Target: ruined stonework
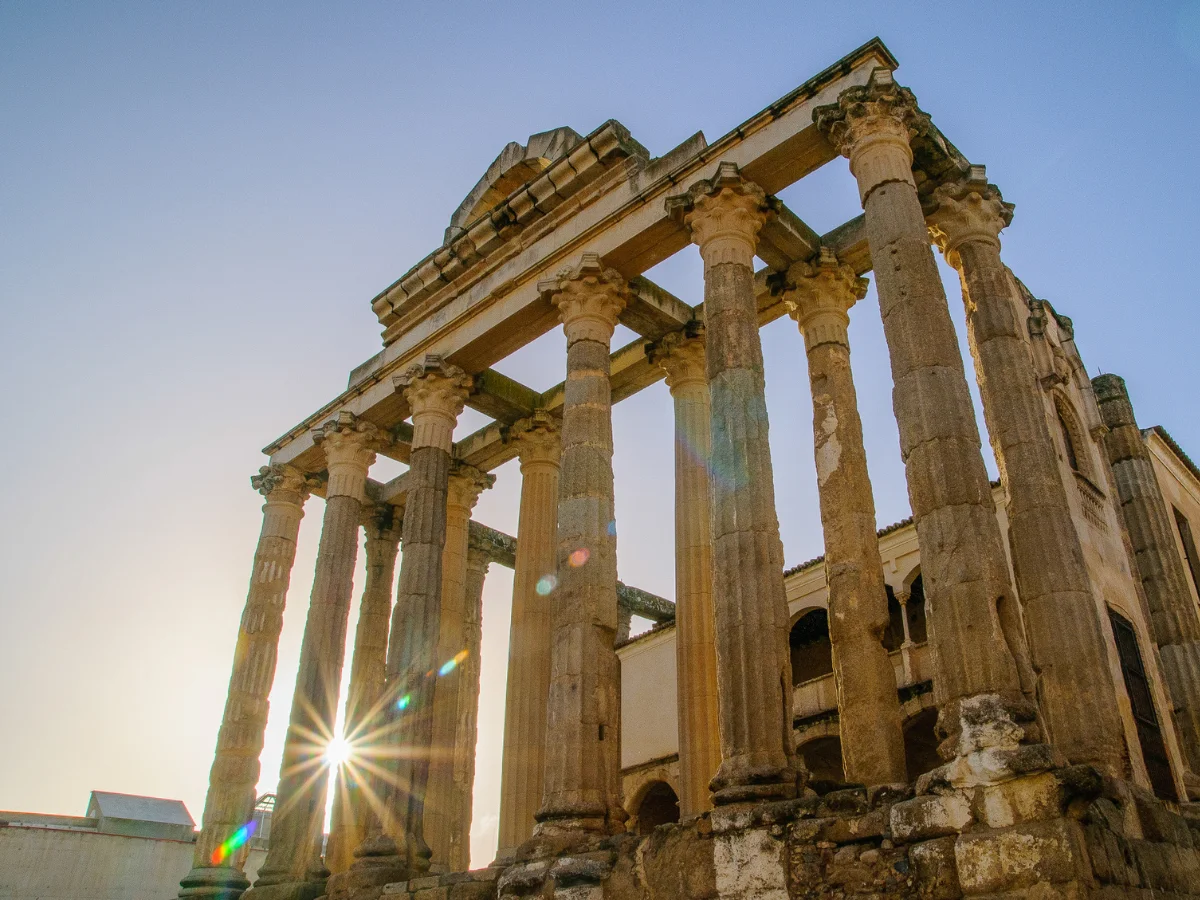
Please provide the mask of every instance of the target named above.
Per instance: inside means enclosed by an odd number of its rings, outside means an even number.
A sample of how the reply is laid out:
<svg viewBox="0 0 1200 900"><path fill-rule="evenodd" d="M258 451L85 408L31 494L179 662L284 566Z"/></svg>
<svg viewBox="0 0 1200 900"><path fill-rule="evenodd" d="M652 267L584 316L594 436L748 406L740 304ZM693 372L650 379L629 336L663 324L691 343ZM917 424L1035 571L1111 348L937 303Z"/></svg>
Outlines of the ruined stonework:
<svg viewBox="0 0 1200 900"><path fill-rule="evenodd" d="M1070 322L1004 264L1000 237L1015 207L950 141L893 74L898 62L876 38L711 144L700 133L657 158L611 119L586 135L562 126L507 145L453 213L442 244L373 300L385 346L351 374L347 389L265 449L271 460L251 482L267 498L195 858L178 896L254 900L666 900L1200 898L1200 624L1200 470L1160 427L1141 432L1119 376L1089 377ZM635 511L675 526L675 604L619 581L612 406L664 380L673 402L675 509ZM813 446L786 448L788 466L813 461L825 553L786 572L777 508L796 501L776 491L760 328L788 314L796 320L814 409ZM324 500L320 542L266 862L252 887L242 870L282 618L304 504L310 493ZM492 564L514 569L502 778L498 849L489 867L469 869L485 577ZM876 309L882 320L912 518L878 531L851 361L849 323ZM841 155L849 159L863 213L820 236L778 198L781 191ZM345 716L352 758L330 779L324 752L334 733L360 527L367 561ZM568 341L559 384L538 392L495 369L506 357L561 325ZM1001 480L989 483L964 360L934 250L959 272L971 359ZM519 534L513 538L472 519L475 502L509 460L520 462ZM692 243L703 261L703 293L677 298L644 274ZM368 477L377 454L408 466L386 483ZM455 429L467 406L488 420L470 435ZM321 833L328 783L336 806L327 842ZM614 348L619 324L638 337Z"/></svg>

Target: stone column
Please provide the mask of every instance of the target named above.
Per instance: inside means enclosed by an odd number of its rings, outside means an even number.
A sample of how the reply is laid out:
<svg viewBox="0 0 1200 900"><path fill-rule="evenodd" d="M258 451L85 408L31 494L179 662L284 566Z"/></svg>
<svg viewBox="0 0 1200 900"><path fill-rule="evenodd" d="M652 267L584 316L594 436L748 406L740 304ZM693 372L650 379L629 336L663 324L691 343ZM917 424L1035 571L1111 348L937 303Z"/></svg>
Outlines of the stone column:
<svg viewBox="0 0 1200 900"><path fill-rule="evenodd" d="M1192 600L1185 571L1175 542L1174 528L1122 378L1107 373L1092 380L1103 420L1109 431L1103 440L1114 475L1122 516L1134 553L1135 564L1146 598L1153 634L1173 709L1173 716L1180 742L1188 759L1185 781L1191 800L1200 799L1200 617Z"/></svg>
<svg viewBox="0 0 1200 900"><path fill-rule="evenodd" d="M896 591L895 596L901 608L901 613L903 637L902 648L910 648L915 645L911 637L910 626L908 618L907 605L912 593L908 591Z"/></svg>
<svg viewBox="0 0 1200 900"><path fill-rule="evenodd" d="M241 867L241 854L221 847L252 819L268 710L286 598L304 504L309 491L304 474L289 465L264 466L250 482L265 498L263 522L255 555L249 589L239 629L232 670L200 832L196 842L193 868L181 882L180 898L234 898L250 887Z"/></svg>
<svg viewBox="0 0 1200 900"><path fill-rule="evenodd" d="M479 686L469 684L469 672L458 665L467 659L468 634L474 612L468 605L472 601L467 594L468 562L468 534L471 512L482 490L493 485L496 478L470 466L454 463L449 477L446 522L446 543L443 551L441 614L436 664L439 674L434 688L432 747L424 816L424 835L432 853L431 865L440 871L459 871L469 848L464 845L460 817L463 804L459 795L462 786L455 778L462 749L458 746L462 721L467 718L474 720ZM466 809L469 818L471 796L467 794Z"/></svg>
<svg viewBox="0 0 1200 900"><path fill-rule="evenodd" d="M473 382L469 375L431 353L393 381L411 409L414 428L402 535L403 555L388 644L387 670L380 728L381 740L394 747L404 748L402 757L385 760L391 790L379 809L373 810L367 838L354 852L356 860L349 870L329 880L329 900L342 900L361 890L411 878L428 870L430 853L422 834L423 811L432 747L434 686L438 667L437 651L441 624L442 564L446 535L447 497L454 426Z"/></svg>
<svg viewBox="0 0 1200 900"><path fill-rule="evenodd" d="M351 758L335 773L335 793L326 861L331 872L345 871L353 861L352 852L365 838L370 819L370 804L379 803L386 789L372 771L378 766L379 738L373 731L384 689L388 632L392 603L392 587L403 522L398 510L390 504L377 504L364 519L366 564L366 582L362 595L353 653L343 733L352 750Z"/></svg>
<svg viewBox="0 0 1200 900"><path fill-rule="evenodd" d="M304 900L322 895L328 873L321 856L328 781L323 754L334 734L357 549L357 539L368 470L383 439L375 426L345 410L312 433L324 454L328 473L325 511L295 690L284 751L267 859L250 894L257 900Z"/></svg>
<svg viewBox="0 0 1200 900"><path fill-rule="evenodd" d="M1037 673L1037 700L1051 741L1071 762L1097 765L1112 775L1125 775L1125 748L1105 634L1047 419L1045 403L1028 342L1025 318L1017 316L1011 278L1001 260L999 232L1011 222L1012 208L987 181L983 166L973 166L964 180L940 185L933 194L938 206L930 218L930 234L960 276L970 342L990 438L1008 497L1009 542L1033 668Z"/></svg>
<svg viewBox="0 0 1200 900"><path fill-rule="evenodd" d="M926 120L910 91L896 85L887 69L875 69L868 84L844 91L836 104L815 109L814 120L838 150L848 157L859 187L894 382L893 401L921 555L940 729L949 736L942 749L945 757L965 756L982 745L1015 744L1028 736L1023 724L1033 719L1032 677L997 520L960 352L911 170L911 137ZM986 722L1004 723L988 729Z"/></svg>
<svg viewBox="0 0 1200 900"><path fill-rule="evenodd" d="M783 581L783 554L776 513L761 346L753 280L753 255L769 207L762 189L743 179L733 163L721 163L715 176L666 201L668 210L688 228L703 257L705 282L706 370L710 401L711 481L711 527L716 648L722 760L711 786L716 804L794 796L796 788L792 726L792 696L788 641L789 620Z"/></svg>
<svg viewBox="0 0 1200 900"><path fill-rule="evenodd" d="M509 431L518 446L522 483L513 588L505 714L498 852L498 860L510 860L517 847L531 836L542 795L546 736L546 707L550 686L552 633L550 592L556 579L556 542L561 444L559 430L548 413L538 411L532 419L521 420Z"/></svg>
<svg viewBox="0 0 1200 900"><path fill-rule="evenodd" d="M712 807L709 785L721 762L712 577L712 545L709 496L710 428L711 414L705 368L703 326L696 322L688 331L667 335L652 352L652 360L663 369L675 405L675 554L678 733L680 768L680 818L688 820Z"/></svg>
<svg viewBox="0 0 1200 900"><path fill-rule="evenodd" d="M886 588L876 532L876 517L848 348L848 309L865 295L868 283L824 248L816 265L798 263L789 270L789 291L783 296L803 335L806 346L813 403L815 453L829 598L829 625L837 693L843 763L847 781L872 785L905 782L907 777L900 709L894 671L882 638L889 625Z"/></svg>
<svg viewBox="0 0 1200 900"><path fill-rule="evenodd" d="M545 750L544 789L535 835L551 841L558 835L570 842L591 833L618 833L626 818L621 799L620 762L620 669L614 646L617 624L617 569L613 490L610 364L610 342L619 314L629 299L628 285L617 271L604 267L596 255L588 253L577 266L538 286L558 309L568 342L563 418L557 544L557 587L550 594L553 636Z"/></svg>

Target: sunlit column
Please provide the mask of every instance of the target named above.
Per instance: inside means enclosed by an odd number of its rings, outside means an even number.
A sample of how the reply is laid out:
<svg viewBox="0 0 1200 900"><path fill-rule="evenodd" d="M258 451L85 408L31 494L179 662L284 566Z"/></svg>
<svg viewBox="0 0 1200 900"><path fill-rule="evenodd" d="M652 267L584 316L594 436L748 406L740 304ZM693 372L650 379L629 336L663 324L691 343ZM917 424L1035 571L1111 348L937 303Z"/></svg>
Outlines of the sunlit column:
<svg viewBox="0 0 1200 900"><path fill-rule="evenodd" d="M789 291L783 296L804 337L812 394L816 468L825 554L824 568L829 591L829 627L837 695L842 756L846 780L872 785L906 781L906 763L894 669L882 640L890 618L877 534L875 509L851 367L848 339L849 309L866 294L867 282L825 248L815 264L796 264L789 271Z"/></svg>
<svg viewBox="0 0 1200 900"><path fill-rule="evenodd" d="M268 700L273 683L286 596L296 551L298 532L309 488L303 473L288 465L263 466L250 482L265 498L262 527L254 559L249 589L238 633L234 659L202 823L196 843L193 868L181 883L181 898L222 898L236 896L250 886L241 869L245 854L239 851L250 835L245 829L252 817L269 705Z"/></svg>
<svg viewBox="0 0 1200 900"><path fill-rule="evenodd" d="M550 592L557 578L555 558L561 447L560 429L549 414L539 410L532 418L521 420L509 432L516 442L522 481L511 615L502 766L498 859L509 859L520 844L531 836L542 795L546 736L546 707L550 686L552 630Z"/></svg>
<svg viewBox="0 0 1200 900"><path fill-rule="evenodd" d="M369 803L377 801L383 787L372 771L379 765L375 755L378 736L372 733L372 722L376 718L384 687L388 632L392 602L392 587L400 541L402 520L398 510L390 504L377 504L364 519L366 564L366 582L363 590L355 639L343 732L350 756L335 774L332 818L325 865L334 873L346 870L353 861L353 851L365 837L370 815Z"/></svg>
<svg viewBox="0 0 1200 900"><path fill-rule="evenodd" d="M267 859L250 894L258 899L288 895L287 891L321 889L328 874L321 857L328 782L325 754L334 733L360 524L368 470L383 439L375 425L344 411L312 434L324 455L328 474L325 511L294 696L285 745Z"/></svg>
<svg viewBox="0 0 1200 900"><path fill-rule="evenodd" d="M712 585L713 592L722 760L711 785L714 803L721 804L795 796L796 776L793 758L790 665L788 653L788 614L783 579L783 551L776 513L761 346L755 297L753 262L758 234L770 210L762 189L741 177L736 164L721 162L714 179L697 183L686 194L667 199L668 210L687 227L703 258L705 285L706 367L710 401Z"/></svg>

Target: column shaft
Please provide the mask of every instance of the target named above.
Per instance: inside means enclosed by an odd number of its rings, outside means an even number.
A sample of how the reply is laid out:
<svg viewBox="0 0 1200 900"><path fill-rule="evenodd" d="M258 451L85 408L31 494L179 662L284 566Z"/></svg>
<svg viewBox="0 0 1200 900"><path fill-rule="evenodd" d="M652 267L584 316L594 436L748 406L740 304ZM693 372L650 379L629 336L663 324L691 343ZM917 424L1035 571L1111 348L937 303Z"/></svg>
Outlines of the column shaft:
<svg viewBox="0 0 1200 900"><path fill-rule="evenodd" d="M788 614L783 582L783 554L776 514L763 367L752 268L754 248L768 209L760 188L741 179L735 165L721 162L715 179L695 184L685 196L667 199L668 208L683 218L700 250L705 267L706 372L710 399L712 567L722 762L711 784L716 804L794 795L796 787L792 725L792 696L788 650Z"/></svg>
<svg viewBox="0 0 1200 900"><path fill-rule="evenodd" d="M498 858L506 859L531 835L542 796L546 737L546 707L549 694L552 643L550 579L555 576L557 513L560 473L560 436L550 417L543 413L513 429L517 436L522 480L510 631L498 850Z"/></svg>
<svg viewBox="0 0 1200 900"><path fill-rule="evenodd" d="M960 273L970 343L990 437L1008 497L1009 544L1033 667L1037 674L1037 699L1048 733L1047 737L1071 762L1095 764L1113 775L1126 774L1126 754L1104 629L1063 480L1022 318L1016 312L1011 277L1001 261L998 234L1011 218L1011 208L976 167L970 181L941 185L934 194L941 206L931 219L933 232L949 261Z"/></svg>
<svg viewBox="0 0 1200 900"><path fill-rule="evenodd" d="M297 537L308 489L303 474L289 466L263 467L251 482L265 497L262 528L256 550L246 602L241 619L225 707L200 831L196 844L193 869L182 881L180 897L236 897L250 885L242 871L242 854L221 846L251 820L260 770L259 758L262 750L288 586L295 556Z"/></svg>
<svg viewBox="0 0 1200 900"><path fill-rule="evenodd" d="M836 105L815 111L818 123L851 159L851 168L858 180L894 382L893 398L913 515L916 522L928 607L935 690L943 732L951 736L942 749L948 757L967 753L1001 733L1005 741L1018 739L1020 729L968 731L961 715L964 703L973 708L985 703L998 715L1032 716L1025 692L1032 690L1032 678L985 466L961 356L910 167L909 122L919 115L910 92L893 84L888 71L877 68L869 85L844 92Z"/></svg>
<svg viewBox="0 0 1200 900"><path fill-rule="evenodd" d="M326 863L331 872L345 871L353 861L353 850L365 839L370 820L370 805L380 803L388 788L371 771L379 764L375 754L378 737L371 732L384 689L388 632L392 603L392 589L401 531L400 518L392 506L384 504L372 511L365 524L366 582L362 595L352 660L343 734L352 751L352 757L335 775L335 793Z"/></svg>
<svg viewBox="0 0 1200 900"><path fill-rule="evenodd" d="M1175 541L1173 524L1156 477L1151 460L1135 418L1124 381L1117 375L1101 375L1092 380L1104 422L1109 430L1104 441L1117 489L1121 512L1134 554L1134 560L1147 602L1154 639L1159 649L1160 663L1172 703L1176 728L1187 759L1189 773L1184 777L1192 800L1200 798L1200 619L1190 593L1186 574Z"/></svg>
<svg viewBox="0 0 1200 900"><path fill-rule="evenodd" d="M328 874L321 859L328 780L324 770L326 749L334 733L357 548L367 472L380 439L375 427L349 413L342 413L313 434L324 452L329 473L323 524L274 812L268 857L251 893L259 899L321 889ZM278 891L263 890L278 885Z"/></svg>
<svg viewBox="0 0 1200 900"><path fill-rule="evenodd" d="M653 358L667 373L667 383L674 401L675 427L675 554L678 735L680 770L680 814L685 821L713 807L709 786L721 762L716 652L712 583L711 509L709 500L711 420L703 338L676 333L662 339ZM703 332L698 322L691 331Z"/></svg>
<svg viewBox="0 0 1200 900"><path fill-rule="evenodd" d="M895 673L883 640L889 621L883 570L876 532L876 517L850 360L847 332L849 308L866 293L866 280L857 278L853 270L840 265L831 252L823 251L818 266L797 265L790 271L793 290L786 296L805 339L813 401L815 452L829 600L829 626L837 693L842 755L846 780L872 785L906 781L906 764Z"/></svg>
<svg viewBox="0 0 1200 900"><path fill-rule="evenodd" d="M581 837L588 832L615 833L622 829L625 815L621 802L619 720L620 670L614 647L617 624L617 567L613 492L611 399L609 345L618 314L627 301L628 289L618 272L603 267L595 256L588 253L581 264L552 282L539 285L559 309L568 343L563 415L557 546L557 588L550 593L553 635L551 680L548 704L543 803L537 815L537 834Z"/></svg>

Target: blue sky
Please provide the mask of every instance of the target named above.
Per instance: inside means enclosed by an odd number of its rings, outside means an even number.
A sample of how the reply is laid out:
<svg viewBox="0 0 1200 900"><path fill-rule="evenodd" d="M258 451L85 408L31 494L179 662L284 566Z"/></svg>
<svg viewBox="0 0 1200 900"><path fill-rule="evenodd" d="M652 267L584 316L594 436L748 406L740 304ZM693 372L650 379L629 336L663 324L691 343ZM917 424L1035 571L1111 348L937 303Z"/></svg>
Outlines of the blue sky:
<svg viewBox="0 0 1200 900"><path fill-rule="evenodd" d="M9 476L0 533L0 716L9 737L0 782L0 808L81 814L92 788L183 798L198 820L257 529L259 498L247 486L261 447L339 392L350 369L380 349L370 298L438 244L451 213L505 143L563 124L585 133L616 117L655 155L702 129L713 140L875 34L900 58L898 74L945 133L1018 205L1003 257L1031 289L1072 319L1088 369L1125 375L1142 425L1163 424L1192 454L1200 454L1194 260L1197 253L1194 74L1200 62L1200 5L1194 2L918 5L904 4L331 4L7 3L0 5L0 413L9 424L0 467ZM619 406L615 419L621 578L673 596L670 400L662 384ZM799 335L787 319L763 330L781 526L789 565L821 553L807 380ZM854 363L881 525L907 516L881 328L872 294L851 313ZM476 862L489 859L511 575L493 567L487 587ZM274 786L322 509L314 500L304 523L283 638L261 788ZM854 184L840 159L781 196L820 232L858 213ZM562 337L556 332L499 367L541 389L563 378ZM510 464L478 506L477 519L515 533L519 476ZM693 303L701 290L699 258L691 248L649 274ZM945 269L953 315L963 318L955 276Z"/></svg>

